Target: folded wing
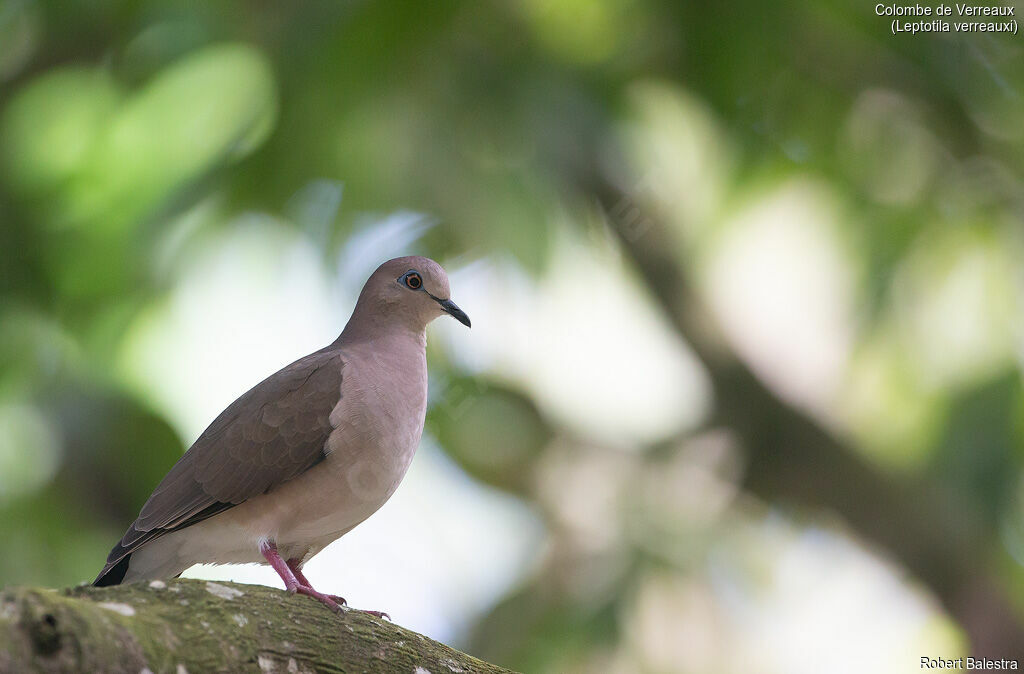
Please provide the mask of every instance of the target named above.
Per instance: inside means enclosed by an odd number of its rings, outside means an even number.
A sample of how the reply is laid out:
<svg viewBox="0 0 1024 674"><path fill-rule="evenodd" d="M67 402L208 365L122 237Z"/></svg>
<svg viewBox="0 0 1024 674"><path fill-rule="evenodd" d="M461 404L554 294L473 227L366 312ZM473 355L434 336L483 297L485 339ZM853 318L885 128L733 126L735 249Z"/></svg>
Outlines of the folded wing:
<svg viewBox="0 0 1024 674"><path fill-rule="evenodd" d="M147 543L167 533L181 529L213 516L302 474L324 459L326 442L333 429L329 416L341 398L342 356L337 350L324 349L299 360L272 375L237 399L218 416L167 474L144 505L139 516L111 552L94 585L119 584L127 571L129 556Z"/></svg>

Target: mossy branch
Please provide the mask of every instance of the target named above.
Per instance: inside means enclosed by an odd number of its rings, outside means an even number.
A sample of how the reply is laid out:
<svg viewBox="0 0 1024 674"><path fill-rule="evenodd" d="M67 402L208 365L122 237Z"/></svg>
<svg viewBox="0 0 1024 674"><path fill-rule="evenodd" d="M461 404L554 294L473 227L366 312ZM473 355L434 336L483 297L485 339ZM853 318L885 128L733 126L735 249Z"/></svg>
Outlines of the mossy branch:
<svg viewBox="0 0 1024 674"><path fill-rule="evenodd" d="M404 628L353 609L336 615L316 601L269 587L193 580L178 580L97 588L85 586L59 590L9 588L0 593L0 673L17 672L199 673L214 672L369 672L413 674L493 673L509 671L479 660Z"/></svg>

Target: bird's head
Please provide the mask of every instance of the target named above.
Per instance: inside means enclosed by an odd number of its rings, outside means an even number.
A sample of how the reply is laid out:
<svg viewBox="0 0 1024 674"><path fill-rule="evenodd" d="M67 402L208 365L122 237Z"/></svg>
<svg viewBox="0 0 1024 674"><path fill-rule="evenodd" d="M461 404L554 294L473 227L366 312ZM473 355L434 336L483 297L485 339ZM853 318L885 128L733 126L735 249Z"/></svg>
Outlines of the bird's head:
<svg viewBox="0 0 1024 674"><path fill-rule="evenodd" d="M389 322L397 321L415 330L422 330L428 323L444 314L448 314L470 328L471 324L469 317L451 300L449 282L445 271L436 261L418 255L392 259L380 265L367 281L358 300L355 313L364 315L375 322L379 319Z"/></svg>

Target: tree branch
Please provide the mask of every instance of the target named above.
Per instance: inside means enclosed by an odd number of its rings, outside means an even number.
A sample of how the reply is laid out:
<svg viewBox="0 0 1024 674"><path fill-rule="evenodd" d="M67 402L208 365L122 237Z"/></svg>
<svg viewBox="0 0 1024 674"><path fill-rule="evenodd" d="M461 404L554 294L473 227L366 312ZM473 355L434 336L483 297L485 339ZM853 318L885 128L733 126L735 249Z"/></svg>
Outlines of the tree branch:
<svg viewBox="0 0 1024 674"><path fill-rule="evenodd" d="M262 671L267 672L372 672L412 674L502 673L510 671L479 660L416 633L352 609L336 615L314 600L263 586L188 580L176 580L98 588L85 586L61 590L6 589L0 597L0 672L63 672L154 673Z"/></svg>

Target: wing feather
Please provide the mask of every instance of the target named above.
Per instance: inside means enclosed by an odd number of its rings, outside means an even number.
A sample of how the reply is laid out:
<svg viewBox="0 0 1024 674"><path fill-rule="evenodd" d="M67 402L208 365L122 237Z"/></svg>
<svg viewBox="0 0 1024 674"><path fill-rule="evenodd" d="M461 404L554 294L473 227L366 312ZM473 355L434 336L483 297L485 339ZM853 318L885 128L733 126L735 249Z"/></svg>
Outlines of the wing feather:
<svg viewBox="0 0 1024 674"><path fill-rule="evenodd" d="M323 460L327 440L333 429L329 416L341 398L342 358L340 352L327 348L294 362L243 394L218 416L167 474L144 505L137 519L110 553L106 565L94 583L99 584L114 567L126 568L122 560L143 545L160 536L203 520L296 477Z"/></svg>

